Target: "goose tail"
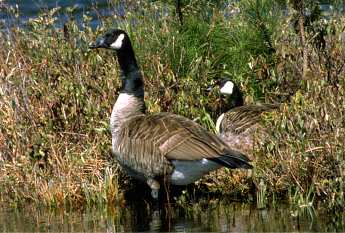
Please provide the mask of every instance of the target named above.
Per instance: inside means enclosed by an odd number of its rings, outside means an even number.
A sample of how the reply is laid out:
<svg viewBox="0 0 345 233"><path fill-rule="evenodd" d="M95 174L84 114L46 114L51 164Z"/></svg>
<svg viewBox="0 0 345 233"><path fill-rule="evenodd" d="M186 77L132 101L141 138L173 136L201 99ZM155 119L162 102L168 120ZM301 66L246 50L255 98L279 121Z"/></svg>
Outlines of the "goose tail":
<svg viewBox="0 0 345 233"><path fill-rule="evenodd" d="M236 168L251 169L254 167L249 163L251 162L247 156L239 152L234 151L230 151L232 152L218 157L212 158L211 160L226 167L233 169Z"/></svg>

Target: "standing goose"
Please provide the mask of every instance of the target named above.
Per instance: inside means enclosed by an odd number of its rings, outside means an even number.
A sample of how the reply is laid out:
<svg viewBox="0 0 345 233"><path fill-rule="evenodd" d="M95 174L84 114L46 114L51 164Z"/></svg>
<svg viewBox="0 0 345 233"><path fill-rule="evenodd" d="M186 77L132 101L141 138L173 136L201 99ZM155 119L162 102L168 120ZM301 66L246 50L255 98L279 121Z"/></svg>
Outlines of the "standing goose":
<svg viewBox="0 0 345 233"><path fill-rule="evenodd" d="M120 76L122 83L121 91L113 108L110 121L110 126L112 137L112 151L119 164L132 176L147 183L151 189L152 198L157 199L160 187L160 181L167 180L174 185L186 185L194 182L207 173L223 166L231 168L242 168L251 169L250 161L246 156L232 149L215 135L207 131L193 121L181 116L169 113L160 113L149 115L145 115L144 88L142 76L129 38L126 32L122 30L117 29L109 31L95 41L89 48L104 48L116 51L116 55L120 66Z"/></svg>
<svg viewBox="0 0 345 233"><path fill-rule="evenodd" d="M226 96L227 100L227 104L225 113L221 114L216 121L216 129L221 139L233 148L249 155L252 154L254 139L254 135L265 136L265 129L259 124L262 118L262 114L277 109L280 105L274 104L244 105L243 96L238 86L228 78L225 78L218 83L220 89L220 93Z"/></svg>

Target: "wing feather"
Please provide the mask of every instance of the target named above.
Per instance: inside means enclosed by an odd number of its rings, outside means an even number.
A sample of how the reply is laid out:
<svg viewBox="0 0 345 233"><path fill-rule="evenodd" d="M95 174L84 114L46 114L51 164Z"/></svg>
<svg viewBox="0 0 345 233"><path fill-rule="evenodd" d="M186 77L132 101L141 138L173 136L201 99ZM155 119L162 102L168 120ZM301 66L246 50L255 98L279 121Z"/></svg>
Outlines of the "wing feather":
<svg viewBox="0 0 345 233"><path fill-rule="evenodd" d="M280 106L276 104L262 104L260 105L248 105L234 108L229 111L225 113L220 127L220 133L227 132L237 133L241 133L251 127L260 122L262 116L261 114L265 112L271 111L276 109Z"/></svg>
<svg viewBox="0 0 345 233"><path fill-rule="evenodd" d="M159 113L152 115L142 115L133 117L125 122L121 129L120 137L118 137L118 148L119 154L127 157L122 159L126 165L131 166L144 173L150 170L152 174L160 174L164 172L167 166L171 165L169 160L199 160L204 158L209 159L214 159L214 161L231 168L238 167L250 167L249 160L245 155L231 149L217 136L209 132L196 123L184 117L168 113ZM235 161L231 162L232 158Z"/></svg>

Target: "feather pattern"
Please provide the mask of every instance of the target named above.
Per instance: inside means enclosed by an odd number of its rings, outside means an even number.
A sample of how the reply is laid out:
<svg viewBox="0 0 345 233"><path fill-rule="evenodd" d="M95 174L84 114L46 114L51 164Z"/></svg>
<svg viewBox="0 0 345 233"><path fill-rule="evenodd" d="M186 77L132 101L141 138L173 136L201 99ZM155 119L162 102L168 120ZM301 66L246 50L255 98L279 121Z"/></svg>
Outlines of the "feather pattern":
<svg viewBox="0 0 345 233"><path fill-rule="evenodd" d="M117 133L113 134L115 140L113 144L117 157L120 163L132 168L145 177L154 177L169 174L174 170L170 160L185 160L193 161L200 160L204 158L209 159L223 158L227 161L234 160L233 164L221 162L222 160L213 160L233 169L237 167L247 168L251 168L248 158L238 152L231 149L218 137L202 128L200 125L184 117L169 113L160 113L151 115L139 115L132 117L124 122Z"/></svg>
<svg viewBox="0 0 345 233"><path fill-rule="evenodd" d="M279 108L279 104L268 104L264 103L266 104L254 105L237 106L222 114L217 120L217 129L222 140L235 149L247 155L252 159L254 158L253 153L254 142L254 138L257 137L263 138L267 136L267 134L264 128L260 123L262 117L265 112L269 112L275 110Z"/></svg>
<svg viewBox="0 0 345 233"><path fill-rule="evenodd" d="M260 105L248 105L244 106L236 107L225 113L221 122L219 130L220 133L229 132L238 134L242 133L249 128L260 122L262 115L262 113L270 111L277 109L280 105L272 104L262 104Z"/></svg>

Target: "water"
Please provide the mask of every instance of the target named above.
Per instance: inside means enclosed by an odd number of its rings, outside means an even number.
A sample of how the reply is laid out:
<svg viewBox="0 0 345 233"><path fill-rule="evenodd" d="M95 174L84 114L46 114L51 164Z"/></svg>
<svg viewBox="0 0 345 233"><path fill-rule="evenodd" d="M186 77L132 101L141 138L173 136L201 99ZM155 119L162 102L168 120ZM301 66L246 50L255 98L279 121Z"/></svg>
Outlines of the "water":
<svg viewBox="0 0 345 233"><path fill-rule="evenodd" d="M78 22L82 22L82 16L87 15L92 18L90 26L95 27L100 24L100 18L109 16L116 14L120 16L124 16L124 3L120 2L115 6L109 3L109 0L76 0L72 1L66 0L0 0L0 22L6 26L13 25L18 25L23 26L30 19L34 19L42 12L46 12L51 9L59 7L57 26L59 27L65 23L71 16L69 12L73 12L73 18ZM8 9L12 8L19 12L19 16L16 20Z"/></svg>
<svg viewBox="0 0 345 233"><path fill-rule="evenodd" d="M312 215L306 211L302 211L298 214L286 206L283 205L275 209L265 210L258 210L254 206L235 203L227 203L229 204L211 202L208 204L195 204L185 209L174 206L169 210L166 208L162 208L158 211L152 211L144 202L140 204L132 206L116 206L90 209L67 211L63 209L58 209L52 210L41 208L28 207L15 209L7 208L0 209L0 232L21 232L46 231L55 232L59 231L68 232L82 232L86 231L109 232L127 231L136 232L140 231L161 232L273 232L289 231L302 232L344 231L344 215L336 220L334 218L327 218L321 214L316 212Z"/></svg>
<svg viewBox="0 0 345 233"><path fill-rule="evenodd" d="M23 26L30 19L36 18L41 12L45 12L54 8L60 7L60 9L56 26L61 27L71 16L66 9L73 9L73 17L80 25L84 14L92 18L90 26L94 28L100 24L102 18L116 15L122 17L126 16L126 11L131 11L137 9L129 7L136 4L132 1L116 1L116 5L112 0L73 0L75 1L67 0L0 0L0 25L2 24L7 27L11 25L18 25ZM345 4L338 5L336 8L329 4L320 4L320 9L326 16L332 12L345 12ZM14 19L12 14L7 11L11 7L16 8L17 6L20 13L18 19ZM225 10L225 16L227 14Z"/></svg>

